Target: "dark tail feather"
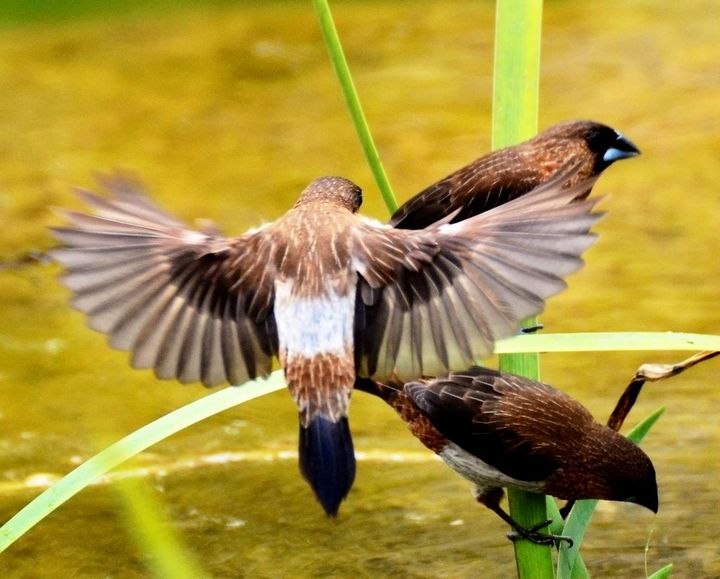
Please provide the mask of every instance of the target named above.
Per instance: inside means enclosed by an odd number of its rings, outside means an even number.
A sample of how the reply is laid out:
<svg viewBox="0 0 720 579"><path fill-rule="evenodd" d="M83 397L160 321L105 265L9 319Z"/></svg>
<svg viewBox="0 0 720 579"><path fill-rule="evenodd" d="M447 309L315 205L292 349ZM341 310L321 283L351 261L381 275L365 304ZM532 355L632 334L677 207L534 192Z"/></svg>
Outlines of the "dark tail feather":
<svg viewBox="0 0 720 579"><path fill-rule="evenodd" d="M336 423L321 416L315 416L307 428L300 426L299 445L300 471L313 489L328 516L336 516L341 502L347 495L353 483L355 475L355 455L347 417L343 417Z"/></svg>

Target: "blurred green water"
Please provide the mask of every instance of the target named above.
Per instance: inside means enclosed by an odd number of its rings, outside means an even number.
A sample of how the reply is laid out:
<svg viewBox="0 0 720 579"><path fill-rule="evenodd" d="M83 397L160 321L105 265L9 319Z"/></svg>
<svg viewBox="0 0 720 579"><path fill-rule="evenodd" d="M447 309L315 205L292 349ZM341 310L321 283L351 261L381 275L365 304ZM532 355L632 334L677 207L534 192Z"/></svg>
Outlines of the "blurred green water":
<svg viewBox="0 0 720 579"><path fill-rule="evenodd" d="M51 243L44 226L57 223L48 206L78 206L70 187L92 185L92 172L121 166L139 172L164 206L183 218L211 217L230 235L281 215L308 181L321 174L342 174L365 188L364 214L386 217L344 109L309 4L208 2L149 8L137 1L124 11L118 5L61 18L23 14L0 29L0 257L5 260ZM717 3L700 1L687 4L584 2L546 4L540 126L573 117L595 118L623 130L643 149L643 158L614 166L596 189L609 195L599 243L587 255L588 267L570 280L570 289L552 301L542 320L551 331L660 330L718 333L720 169L720 70L717 66ZM377 455L360 461L357 484L336 521L326 521L290 458L196 465L198 457L224 452L293 450L296 443L295 409L283 392L214 418L154 448L129 468L154 467L149 476L190 549L215 576L507 576L514 568L503 525L472 502L466 484L437 462L394 462ZM134 429L206 391L156 381L150 372L130 370L124 353L113 352L69 307L53 266L0 271L0 516L6 520L39 491L23 483L65 473L109 439ZM351 2L332 6L363 103L394 188L402 199L489 149L493 5L471 2ZM663 403L670 408L645 445L658 470L662 509L656 518L631 505L605 505L588 535L584 557L597 576L638 576L643 570L643 547L652 526L650 570L672 561L680 577L720 576L718 504L718 368L712 362L670 382L648 387L633 416L640 417ZM148 574L125 526L122 510L111 488L102 485L78 496L1 556L3 577L142 577ZM544 356L543 378L568 390L603 418L639 362L679 360L684 354L602 354ZM423 452L390 411L358 393L350 416L359 451Z"/></svg>

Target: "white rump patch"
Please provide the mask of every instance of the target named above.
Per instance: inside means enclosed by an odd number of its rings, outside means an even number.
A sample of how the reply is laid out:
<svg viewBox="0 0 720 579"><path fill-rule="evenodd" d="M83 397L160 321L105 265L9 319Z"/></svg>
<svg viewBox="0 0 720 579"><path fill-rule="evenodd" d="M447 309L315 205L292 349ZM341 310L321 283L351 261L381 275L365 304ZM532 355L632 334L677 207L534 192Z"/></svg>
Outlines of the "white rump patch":
<svg viewBox="0 0 720 579"><path fill-rule="evenodd" d="M349 291L346 295L337 295L333 288L328 288L328 294L314 298L301 298L292 295L292 281L281 282L276 280L274 312L277 327L280 349L285 351L288 356L298 355L309 358L321 353L343 355L353 347L353 329L355 309L355 284L350 284Z"/></svg>

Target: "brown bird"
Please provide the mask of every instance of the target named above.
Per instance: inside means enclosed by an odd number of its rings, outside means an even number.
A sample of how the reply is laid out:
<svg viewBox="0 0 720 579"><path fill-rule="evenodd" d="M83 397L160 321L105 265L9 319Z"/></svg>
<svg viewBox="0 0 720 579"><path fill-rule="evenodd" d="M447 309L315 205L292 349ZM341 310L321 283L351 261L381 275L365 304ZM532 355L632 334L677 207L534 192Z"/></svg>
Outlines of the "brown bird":
<svg viewBox="0 0 720 579"><path fill-rule="evenodd" d="M581 254L595 239L589 228L600 216L592 211L595 201L571 202L589 182L566 188L571 171L516 201L459 224L440 223L421 231L402 231L355 214L362 201L360 187L341 177L323 177L310 183L291 210L276 221L234 238L223 238L216 230L193 231L155 205L136 184L117 177L104 180L110 199L82 190L79 195L96 211L94 215L65 210L69 226L52 230L63 245L53 255L67 269L63 282L75 293L72 305L87 314L89 326L110 336L110 346L131 352L134 368L153 368L159 378L214 385L224 382L239 384L270 372L273 357L278 357L300 414L300 468L328 515L335 515L354 480L355 459L346 415L356 375L386 379L394 371L407 378L464 366L492 351L495 339L516 333L520 321L541 311L545 299L566 287L563 277L582 266Z"/></svg>
<svg viewBox="0 0 720 579"><path fill-rule="evenodd" d="M392 216L389 223L395 227L403 229L421 229L456 212L450 222L457 222L500 205L527 193L556 174L572 160L580 165L574 179L568 181L568 186L600 174L615 161L641 154L636 146L620 133L609 127L593 121L577 120L554 125L533 138L520 144L495 151L476 160L427 188L404 203ZM590 194L590 187L577 196L583 198Z"/></svg>
<svg viewBox="0 0 720 579"><path fill-rule="evenodd" d="M556 542L566 537L542 534L537 531L550 522L544 521L528 530L514 521L500 506L504 486L551 495L563 499L580 499L591 498L638 503L657 513L658 499L655 472L651 461L640 448L610 428L595 421L587 409L566 394L550 386L523 377L486 368L473 367L467 370L432 379L423 379L404 384L394 379L385 384L359 378L355 387L381 398L396 410L415 436L427 447L441 457L451 468L476 485L476 499L493 511L512 527L519 536L541 544Z"/></svg>

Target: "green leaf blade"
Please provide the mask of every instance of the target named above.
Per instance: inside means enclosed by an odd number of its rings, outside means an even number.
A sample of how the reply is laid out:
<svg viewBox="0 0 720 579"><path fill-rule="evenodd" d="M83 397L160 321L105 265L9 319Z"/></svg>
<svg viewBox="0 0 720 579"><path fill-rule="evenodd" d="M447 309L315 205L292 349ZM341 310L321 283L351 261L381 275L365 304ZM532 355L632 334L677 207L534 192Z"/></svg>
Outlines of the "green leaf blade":
<svg viewBox="0 0 720 579"><path fill-rule="evenodd" d="M29 530L53 511L108 471L156 443L189 426L229 408L283 388L285 384L282 371L276 371L267 378L256 380L239 387L229 387L204 397L180 408L148 424L108 447L72 471L33 500L0 528L0 552L5 550Z"/></svg>

